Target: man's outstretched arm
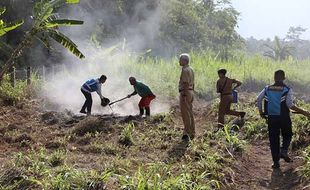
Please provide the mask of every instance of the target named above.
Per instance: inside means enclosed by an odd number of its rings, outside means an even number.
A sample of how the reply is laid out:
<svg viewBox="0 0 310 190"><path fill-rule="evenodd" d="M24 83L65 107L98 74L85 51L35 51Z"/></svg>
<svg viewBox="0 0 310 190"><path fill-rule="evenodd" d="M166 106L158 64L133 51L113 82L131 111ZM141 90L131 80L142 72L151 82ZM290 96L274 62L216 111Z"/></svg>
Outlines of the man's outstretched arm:
<svg viewBox="0 0 310 190"><path fill-rule="evenodd" d="M292 110L299 114L301 114L309 118L310 118L310 113L307 111L300 108L294 104L293 99L293 94L291 89L290 89L287 95L286 101L286 105Z"/></svg>

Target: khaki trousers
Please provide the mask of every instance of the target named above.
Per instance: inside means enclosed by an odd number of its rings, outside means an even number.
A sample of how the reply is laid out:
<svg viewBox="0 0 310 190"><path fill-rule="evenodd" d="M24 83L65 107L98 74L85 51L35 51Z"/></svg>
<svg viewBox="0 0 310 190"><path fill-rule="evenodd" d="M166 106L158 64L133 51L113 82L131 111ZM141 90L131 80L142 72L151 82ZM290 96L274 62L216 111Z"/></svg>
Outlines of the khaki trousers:
<svg viewBox="0 0 310 190"><path fill-rule="evenodd" d="M182 118L184 125L184 135L188 135L190 138L194 138L195 134L195 126L193 113L192 106L193 101L194 97L194 94L192 90L191 90L185 95L187 96L182 96L180 93L180 107Z"/></svg>
<svg viewBox="0 0 310 190"><path fill-rule="evenodd" d="M231 105L233 101L233 99L232 95L222 95L220 101L219 108L218 119L218 123L219 127L223 127L225 123L225 115L227 115L240 116L240 112L239 112L232 110L231 109Z"/></svg>

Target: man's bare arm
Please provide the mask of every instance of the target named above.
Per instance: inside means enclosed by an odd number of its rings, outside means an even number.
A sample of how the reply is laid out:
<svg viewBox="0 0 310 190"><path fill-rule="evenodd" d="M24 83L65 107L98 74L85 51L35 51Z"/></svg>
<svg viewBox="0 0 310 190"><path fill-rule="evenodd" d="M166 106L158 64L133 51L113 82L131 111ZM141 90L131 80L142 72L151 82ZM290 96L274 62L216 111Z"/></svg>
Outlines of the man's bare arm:
<svg viewBox="0 0 310 190"><path fill-rule="evenodd" d="M310 118L310 113L307 111L300 108L295 105L293 105L293 106L289 108L294 111L295 111L295 112L303 115L309 118Z"/></svg>
<svg viewBox="0 0 310 190"><path fill-rule="evenodd" d="M241 86L242 84L243 83L237 80L235 80L235 82L236 86L232 89L234 90Z"/></svg>

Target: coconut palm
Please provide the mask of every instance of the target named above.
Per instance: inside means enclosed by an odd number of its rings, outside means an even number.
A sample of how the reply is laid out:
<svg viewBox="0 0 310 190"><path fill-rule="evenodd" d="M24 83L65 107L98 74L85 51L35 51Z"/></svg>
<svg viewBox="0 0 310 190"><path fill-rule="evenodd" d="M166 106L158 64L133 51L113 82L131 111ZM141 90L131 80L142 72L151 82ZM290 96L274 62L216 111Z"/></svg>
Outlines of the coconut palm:
<svg viewBox="0 0 310 190"><path fill-rule="evenodd" d="M274 60L281 61L287 59L291 54L292 56L292 50L294 50L294 47L288 45L283 43L282 41L282 44L280 38L276 36L274 39L273 45L271 45L265 44L265 45L269 50L265 52L264 51L264 56L266 56L272 58Z"/></svg>
<svg viewBox="0 0 310 190"><path fill-rule="evenodd" d="M77 0L39 0L34 4L33 11L33 22L31 30L25 34L25 36L21 43L11 52L10 58L6 61L4 65L1 69L0 76L0 81L1 81L6 71L14 65L14 61L21 56L25 49L31 45L34 39L37 39L43 43L46 47L50 47L49 39L52 39L59 43L80 59L84 58L84 56L79 50L76 44L72 41L66 36L58 30L58 26L68 26L79 25L83 24L83 21L75 20L64 19L60 19L58 15L55 10L66 3L72 4L80 2Z"/></svg>

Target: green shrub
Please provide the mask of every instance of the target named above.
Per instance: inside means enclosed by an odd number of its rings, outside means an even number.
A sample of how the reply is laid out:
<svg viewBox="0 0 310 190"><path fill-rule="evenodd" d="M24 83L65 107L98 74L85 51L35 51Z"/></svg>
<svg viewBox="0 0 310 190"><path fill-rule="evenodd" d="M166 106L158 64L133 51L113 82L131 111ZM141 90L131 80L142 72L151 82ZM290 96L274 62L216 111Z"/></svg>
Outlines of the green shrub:
<svg viewBox="0 0 310 190"><path fill-rule="evenodd" d="M16 82L15 87L14 87L11 85L9 75L5 75L0 86L0 98L7 104L13 104L16 102L21 100L27 96L26 92L27 86L27 82L18 80Z"/></svg>
<svg viewBox="0 0 310 190"><path fill-rule="evenodd" d="M119 141L120 143L126 146L130 146L133 145L133 139L132 135L134 131L134 127L135 127L133 123L129 124L122 130Z"/></svg>
<svg viewBox="0 0 310 190"><path fill-rule="evenodd" d="M40 89L41 85L41 82L35 72L31 76L31 85L27 85L27 81L21 80L16 80L15 87L13 87L10 81L10 77L9 75L5 75L0 85L0 100L1 98L4 104L12 105L19 101L24 100L22 99L29 98L35 96Z"/></svg>
<svg viewBox="0 0 310 190"><path fill-rule="evenodd" d="M304 179L309 179L310 175L310 146L308 146L303 152L303 158L305 162L304 165L303 165L300 167L298 169L299 172Z"/></svg>

